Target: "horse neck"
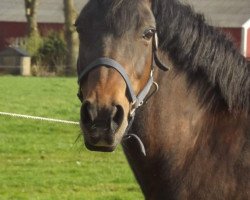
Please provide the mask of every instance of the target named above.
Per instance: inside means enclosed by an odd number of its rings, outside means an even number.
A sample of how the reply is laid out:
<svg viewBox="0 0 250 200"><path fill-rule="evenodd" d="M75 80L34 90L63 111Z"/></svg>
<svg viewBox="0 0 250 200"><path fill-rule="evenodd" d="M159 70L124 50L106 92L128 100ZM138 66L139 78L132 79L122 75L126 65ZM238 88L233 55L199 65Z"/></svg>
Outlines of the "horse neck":
<svg viewBox="0 0 250 200"><path fill-rule="evenodd" d="M145 144L148 155L148 158L155 158L164 155L172 156L174 168L183 167L187 161L187 156L190 156L190 152L199 152L203 147L208 152L217 150L221 153L226 153L226 149L238 149L240 148L235 148L245 136L246 130L250 127L248 118L243 114L239 114L236 121L235 116L229 112L226 107L222 106L216 109L212 109L200 102L196 87L190 88L188 82L187 74L181 72L173 68L171 72L166 73L158 71L156 82L157 81L160 88L158 93L148 103L138 115L136 123L139 127L135 128ZM211 142L215 142L216 144L211 145ZM142 124L146 125L143 127L139 126ZM233 153L237 154L237 152L231 152ZM217 143L216 141L221 141Z"/></svg>
<svg viewBox="0 0 250 200"><path fill-rule="evenodd" d="M177 148L182 148L175 152L187 152L194 144L194 142L202 125L201 123L206 114L206 109L201 106L198 98L194 89L189 89L185 74L177 74L173 68L170 72L165 73L158 71L158 76L156 80L160 88L158 92L152 100L146 105L144 110L140 114L144 124L147 124L144 131L145 141L148 148L149 154L157 154L161 147L167 148L171 151ZM194 129L198 131L193 132Z"/></svg>

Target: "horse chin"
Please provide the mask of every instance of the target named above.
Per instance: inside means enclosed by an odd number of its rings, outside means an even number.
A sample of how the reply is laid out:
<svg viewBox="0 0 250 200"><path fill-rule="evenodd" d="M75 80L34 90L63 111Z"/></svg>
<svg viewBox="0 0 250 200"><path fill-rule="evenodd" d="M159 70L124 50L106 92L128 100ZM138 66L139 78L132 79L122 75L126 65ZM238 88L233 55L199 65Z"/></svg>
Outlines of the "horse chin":
<svg viewBox="0 0 250 200"><path fill-rule="evenodd" d="M86 141L85 140L85 145L88 150L92 151L107 152L113 152L116 148L116 146L99 146L93 145L89 143Z"/></svg>
<svg viewBox="0 0 250 200"><path fill-rule="evenodd" d="M99 141L93 141L89 136L85 135L84 136L84 142L87 149L91 151L109 152L110 152L114 151L119 143L116 139L115 136L112 136L105 139L103 139Z"/></svg>
<svg viewBox="0 0 250 200"><path fill-rule="evenodd" d="M84 131L83 129L84 142L87 149L91 151L109 152L113 152L116 148L121 142L124 136L127 126L128 125L127 120L124 120L120 127L117 130L113 135L106 136L106 137L102 135L103 139L97 142L91 141L90 134L86 134L87 131Z"/></svg>

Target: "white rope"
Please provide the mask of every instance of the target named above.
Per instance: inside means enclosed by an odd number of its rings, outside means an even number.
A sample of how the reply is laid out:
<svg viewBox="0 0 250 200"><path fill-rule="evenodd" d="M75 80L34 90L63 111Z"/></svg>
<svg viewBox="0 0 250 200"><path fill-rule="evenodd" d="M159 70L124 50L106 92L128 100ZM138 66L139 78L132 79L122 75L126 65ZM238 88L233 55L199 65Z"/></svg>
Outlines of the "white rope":
<svg viewBox="0 0 250 200"><path fill-rule="evenodd" d="M34 116L29 115L25 115L13 113L4 112L0 112L0 115L8 116L12 117L23 118L37 120L46 121L60 123L68 124L72 124L79 125L79 122L65 120L57 119L49 118Z"/></svg>

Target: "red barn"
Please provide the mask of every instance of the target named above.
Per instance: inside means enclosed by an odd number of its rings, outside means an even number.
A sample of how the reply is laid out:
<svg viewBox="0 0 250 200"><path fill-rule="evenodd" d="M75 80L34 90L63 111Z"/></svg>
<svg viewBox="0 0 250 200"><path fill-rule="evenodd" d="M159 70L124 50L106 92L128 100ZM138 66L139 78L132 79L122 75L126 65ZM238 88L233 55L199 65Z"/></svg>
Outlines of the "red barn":
<svg viewBox="0 0 250 200"><path fill-rule="evenodd" d="M12 42L13 38L21 38L27 35L27 25L26 21L25 12L24 0L0 0L0 51L7 46ZM40 0L38 6L37 16L38 26L40 31L42 35L46 35L50 30L63 30L64 22L63 4L63 0ZM75 7L79 10L86 4L87 0L75 0Z"/></svg>

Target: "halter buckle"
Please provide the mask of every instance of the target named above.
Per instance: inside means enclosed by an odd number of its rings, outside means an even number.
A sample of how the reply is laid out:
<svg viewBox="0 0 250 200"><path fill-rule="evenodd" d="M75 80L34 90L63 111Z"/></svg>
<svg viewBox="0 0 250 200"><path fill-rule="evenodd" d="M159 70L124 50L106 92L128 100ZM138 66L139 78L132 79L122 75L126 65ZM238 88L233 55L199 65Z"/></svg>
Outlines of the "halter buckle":
<svg viewBox="0 0 250 200"><path fill-rule="evenodd" d="M134 100L131 105L130 116L131 117L133 117L135 113L135 111L137 107L136 106L137 100Z"/></svg>

